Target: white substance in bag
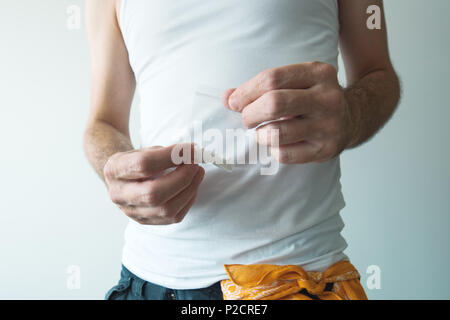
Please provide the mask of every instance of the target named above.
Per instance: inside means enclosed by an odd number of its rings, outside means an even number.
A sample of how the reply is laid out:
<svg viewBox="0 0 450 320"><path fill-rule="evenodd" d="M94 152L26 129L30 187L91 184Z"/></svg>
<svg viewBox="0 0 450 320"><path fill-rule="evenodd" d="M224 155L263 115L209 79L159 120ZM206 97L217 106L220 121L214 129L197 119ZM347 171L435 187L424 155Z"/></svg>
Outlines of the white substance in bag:
<svg viewBox="0 0 450 320"><path fill-rule="evenodd" d="M202 155L200 163L210 163L231 173L234 163L235 151L228 148L226 142L227 130L235 130L237 129L246 130L242 123L241 114L230 110L223 105L222 98L223 90L203 85L198 85L191 105L190 126L183 131L184 141L189 141L195 143L195 151Z"/></svg>

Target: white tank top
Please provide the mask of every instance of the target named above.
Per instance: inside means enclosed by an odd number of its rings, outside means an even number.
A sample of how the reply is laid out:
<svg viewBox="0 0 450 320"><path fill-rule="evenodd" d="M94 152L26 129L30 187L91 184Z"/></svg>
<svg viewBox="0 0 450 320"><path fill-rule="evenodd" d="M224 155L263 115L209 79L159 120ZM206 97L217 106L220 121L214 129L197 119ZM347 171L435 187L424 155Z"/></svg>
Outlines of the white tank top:
<svg viewBox="0 0 450 320"><path fill-rule="evenodd" d="M221 89L236 87L267 68L318 60L337 66L339 25L337 0L171 0L122 0L119 19L131 66L135 74L140 98L142 147L157 145L166 146L176 143L173 132L190 124L192 120L192 105L199 87L206 86ZM227 277L223 264L251 264L258 263L299 265L308 270L322 271L328 266L347 257L343 252L347 245L340 233L344 225L339 212L345 206L341 191L339 158L320 164L280 165L276 175L261 175L259 165L239 166L228 172L211 165L204 165L206 175L200 187L196 203L181 223L164 226L144 226L130 220L125 233L123 264L139 277L156 284L175 289L189 289L206 287Z"/></svg>

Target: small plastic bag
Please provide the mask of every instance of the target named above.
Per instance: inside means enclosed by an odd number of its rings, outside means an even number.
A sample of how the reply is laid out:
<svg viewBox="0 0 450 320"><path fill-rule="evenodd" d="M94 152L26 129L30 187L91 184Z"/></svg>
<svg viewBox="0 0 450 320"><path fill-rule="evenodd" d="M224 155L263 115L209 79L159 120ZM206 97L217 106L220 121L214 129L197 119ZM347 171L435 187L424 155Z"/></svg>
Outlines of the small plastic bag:
<svg viewBox="0 0 450 320"><path fill-rule="evenodd" d="M243 125L241 113L230 110L223 105L222 96L225 90L204 85L198 85L195 90L192 102L190 106L189 118L186 127L182 128L179 140L185 142L190 142L195 144L195 163L209 163L228 171L232 171L233 166L250 165L248 164L260 165L259 160L266 158L263 162L270 163L270 155L259 152L254 129L249 130Z"/></svg>
<svg viewBox="0 0 450 320"><path fill-rule="evenodd" d="M241 115L228 109L223 105L222 96L224 90L204 85L197 85L190 107L189 117L187 126L181 130L179 141L195 143L195 163L210 163L227 171L232 171L235 155L233 150L229 150L226 139L227 133L236 130L246 130L242 123Z"/></svg>

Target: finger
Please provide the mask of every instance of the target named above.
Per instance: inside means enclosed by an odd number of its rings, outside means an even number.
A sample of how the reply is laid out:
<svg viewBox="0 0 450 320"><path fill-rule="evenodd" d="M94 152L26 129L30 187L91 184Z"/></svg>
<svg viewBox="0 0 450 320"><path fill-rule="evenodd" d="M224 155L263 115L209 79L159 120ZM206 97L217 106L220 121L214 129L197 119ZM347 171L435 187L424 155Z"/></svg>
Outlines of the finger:
<svg viewBox="0 0 450 320"><path fill-rule="evenodd" d="M291 65L265 70L243 84L234 91L229 98L228 103L229 108L235 111L241 112L245 107L269 91L283 89L306 89L312 87L322 79L326 79L331 74L336 71L333 66L318 62L308 62L299 64Z"/></svg>
<svg viewBox="0 0 450 320"><path fill-rule="evenodd" d="M179 194L164 205L164 210L171 215L174 219L180 218L179 215L180 213L196 194L198 190L198 188L202 181L204 177L204 170L200 170L198 174L197 174L189 187L188 187Z"/></svg>
<svg viewBox="0 0 450 320"><path fill-rule="evenodd" d="M175 196L189 186L197 173L201 170L198 165L181 165L171 172L161 176L154 180L136 181L126 181L124 180L117 182L110 186L110 196L113 202L120 205L131 206L155 207L163 204Z"/></svg>
<svg viewBox="0 0 450 320"><path fill-rule="evenodd" d="M195 202L197 197L197 191L192 198L189 201L180 211L175 218L175 221L178 222L182 221L191 208Z"/></svg>
<svg viewBox="0 0 450 320"><path fill-rule="evenodd" d="M288 145L279 146L278 148L270 148L271 156L273 157L281 163L288 164L300 164L312 162L320 161L319 154L321 149L319 144L316 144L305 141Z"/></svg>
<svg viewBox="0 0 450 320"><path fill-rule="evenodd" d="M158 210L154 208L137 207L129 206L119 206L122 211L130 218L141 224L148 225L167 225L167 219L157 216Z"/></svg>
<svg viewBox="0 0 450 320"><path fill-rule="evenodd" d="M316 132L313 120L296 117L296 118L273 122L258 128L256 132L257 136L257 142L262 145L266 145L271 146L277 144L275 146L291 144L304 141L319 136Z"/></svg>
<svg viewBox="0 0 450 320"><path fill-rule="evenodd" d="M120 207L126 214L129 217L141 224L148 225L167 225L175 223L181 222L189 211L192 206L195 202L197 194L196 192L193 197L189 201L179 212L174 218L169 219L165 217L158 216L157 214L159 211L154 208L132 207Z"/></svg>
<svg viewBox="0 0 450 320"><path fill-rule="evenodd" d="M310 90L299 89L295 90L287 89L282 89L268 92L247 106L242 112L242 118L244 123L248 128L252 128L266 121L277 120L284 117L288 117L290 118L302 115L305 115L313 111L316 104L315 94Z"/></svg>
<svg viewBox="0 0 450 320"><path fill-rule="evenodd" d="M186 164L180 166L175 170L169 173L158 178L157 180L153 181L154 183L152 190L154 195L154 203L155 201L157 206L165 203L176 197L189 187L199 174L204 173L204 169L197 165L184 165Z"/></svg>
<svg viewBox="0 0 450 320"><path fill-rule="evenodd" d="M137 150L119 154L117 158L114 159L114 165L108 167L110 171L104 174L110 176L116 179L139 179L148 178L161 172L167 169L176 166L172 159L172 152L175 148L179 148L181 145L172 145L172 146L161 148L149 148L141 150ZM193 148L192 144L181 144L182 148L181 147L182 152L188 148L194 149Z"/></svg>
<svg viewBox="0 0 450 320"><path fill-rule="evenodd" d="M203 179L204 175L204 170L200 170L195 177L191 184L186 189L165 205L157 207L145 207L131 206L129 205L120 207L129 217L143 224L148 224L163 225L179 222L182 220L189 209L191 207L198 190L198 187Z"/></svg>

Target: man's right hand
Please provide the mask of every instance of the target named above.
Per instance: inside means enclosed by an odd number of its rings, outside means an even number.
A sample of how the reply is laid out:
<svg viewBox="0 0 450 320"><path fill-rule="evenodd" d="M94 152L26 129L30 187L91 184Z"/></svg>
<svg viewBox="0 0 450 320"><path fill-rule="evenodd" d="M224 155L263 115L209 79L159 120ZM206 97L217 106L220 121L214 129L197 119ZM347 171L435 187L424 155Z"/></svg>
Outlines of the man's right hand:
<svg viewBox="0 0 450 320"><path fill-rule="evenodd" d="M118 205L127 216L144 225L166 225L181 222L195 201L199 185L203 179L205 173L203 168L195 164L183 164L176 166L175 170L164 173L166 169L175 167L171 156L174 146L167 147L155 147L116 153L108 159L103 172L111 200Z"/></svg>

